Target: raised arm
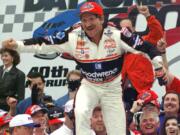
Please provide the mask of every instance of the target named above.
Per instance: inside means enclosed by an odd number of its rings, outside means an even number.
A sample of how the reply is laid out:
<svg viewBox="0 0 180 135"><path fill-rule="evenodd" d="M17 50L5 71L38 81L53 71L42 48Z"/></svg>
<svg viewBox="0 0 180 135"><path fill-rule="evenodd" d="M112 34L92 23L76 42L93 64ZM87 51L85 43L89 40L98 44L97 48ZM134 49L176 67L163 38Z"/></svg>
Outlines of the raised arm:
<svg viewBox="0 0 180 135"><path fill-rule="evenodd" d="M24 44L24 45L39 44L44 44L42 43L49 44L60 44L64 43L68 41L68 34L71 30L72 31L73 28L69 28L68 30L60 31L53 35L49 35L47 36L34 38L26 39L23 40Z"/></svg>
<svg viewBox="0 0 180 135"><path fill-rule="evenodd" d="M163 30L162 26L159 21L155 16L150 14L149 9L147 6L139 6L138 9L139 13L140 13L145 16L145 17L147 21L147 26L149 30L148 34L141 37L144 39L144 40L149 42L154 45L156 45L158 40L160 40L163 36L164 31Z"/></svg>
<svg viewBox="0 0 180 135"><path fill-rule="evenodd" d="M154 46L148 42L144 41L140 36L131 32L128 28L125 27L121 29L121 39L130 46L135 49L139 51L141 51L147 54L148 54L148 56L152 59L157 59L158 61L162 61L161 59L161 55L159 51Z"/></svg>
<svg viewBox="0 0 180 135"><path fill-rule="evenodd" d="M165 75L165 73L163 69L163 63L162 59L161 54L157 49L157 48L148 42L147 42L143 40L142 40L140 36L133 33L126 28L123 28L122 31L122 35L121 37L123 41L124 41L130 46L135 49L146 53L151 58L153 66L154 66L156 76L160 85L164 85L168 82L165 80L163 80L163 78Z"/></svg>

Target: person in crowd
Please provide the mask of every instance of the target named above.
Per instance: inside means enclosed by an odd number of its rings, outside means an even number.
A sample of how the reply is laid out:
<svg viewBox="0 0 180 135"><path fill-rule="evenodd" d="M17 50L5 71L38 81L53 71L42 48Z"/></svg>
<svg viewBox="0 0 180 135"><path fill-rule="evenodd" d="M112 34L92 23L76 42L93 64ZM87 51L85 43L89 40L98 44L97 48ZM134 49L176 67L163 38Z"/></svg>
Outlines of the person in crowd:
<svg viewBox="0 0 180 135"><path fill-rule="evenodd" d="M175 116L179 119L180 119L179 115L180 105L180 97L178 93L174 92L169 92L165 94L163 98L162 104L164 113L160 115L160 125L161 123L160 127L162 127L162 125L165 119L165 117L171 116Z"/></svg>
<svg viewBox="0 0 180 135"><path fill-rule="evenodd" d="M9 133L9 122L11 121L12 117L13 116L11 116L6 113L5 115L4 113L4 115L0 117L0 135L8 135Z"/></svg>
<svg viewBox="0 0 180 135"><path fill-rule="evenodd" d="M34 128L40 126L34 122L33 121L30 115L26 114L20 114L18 115L17 115L11 119L11 121L9 123L10 131L11 135L33 135L33 130Z"/></svg>
<svg viewBox="0 0 180 135"><path fill-rule="evenodd" d="M173 115L178 116L178 115L180 108L180 95L178 93L174 92L168 92L168 94L167 92L163 98L163 103L162 101L163 106L163 109L166 116L170 116Z"/></svg>
<svg viewBox="0 0 180 135"><path fill-rule="evenodd" d="M80 72L81 71L75 70L70 71L67 75L67 81L68 89L68 93L56 100L55 104L60 107L61 107L69 100L74 99L77 92L80 86L82 78L82 76Z"/></svg>
<svg viewBox="0 0 180 135"><path fill-rule="evenodd" d="M64 122L62 126L58 129L56 130L52 133L50 134L53 135L73 135L75 129L74 125L75 127L74 123L75 124L74 110L73 108L74 100L72 100L74 99L70 100L65 104L64 115Z"/></svg>
<svg viewBox="0 0 180 135"><path fill-rule="evenodd" d="M15 116L16 112L17 99L16 99L12 97L7 97L6 102L7 100L7 104L9 107L10 108L8 112L4 111L4 113L3 111L1 116L0 114L0 135L9 135L9 123L13 116Z"/></svg>
<svg viewBox="0 0 180 135"><path fill-rule="evenodd" d="M141 113L138 113L139 111L144 112L154 112L158 114L160 114L160 105L158 101L158 96L154 91L150 90L150 91L145 92L139 95L137 100L135 101L134 102L132 108L128 111L127 112L127 135L130 133L128 132L133 132L138 133L137 129L138 123L138 116L140 115L136 115ZM133 121L133 120L133 116L136 121L137 122Z"/></svg>
<svg viewBox="0 0 180 135"><path fill-rule="evenodd" d="M164 37L160 39L157 44L157 48L161 53L163 60L163 65L164 63L166 70L165 68L166 74L163 78L165 82L166 81L167 82L166 87L166 93L163 99L162 105L163 105L164 114L160 115L161 129L162 127L162 125L165 120L165 117L173 116L177 117L178 120L180 120L179 114L180 104L180 95L179 97L180 91L180 79L175 76L169 71L168 64L166 56L166 47L167 45L166 38Z"/></svg>
<svg viewBox="0 0 180 135"><path fill-rule="evenodd" d="M155 112L145 111L141 114L140 119L140 130L142 135L158 135L158 129L160 125L159 118L159 114Z"/></svg>
<svg viewBox="0 0 180 135"><path fill-rule="evenodd" d="M161 129L161 134L159 135L179 135L180 133L179 124L176 116L169 116L165 118L163 125Z"/></svg>
<svg viewBox="0 0 180 135"><path fill-rule="evenodd" d="M166 56L166 49L167 43L165 37L164 37L160 39L157 44L157 48L161 53L163 59L163 63L165 66L166 70L166 74L164 78L163 78L166 82L167 80L166 88L166 92L176 91L176 92L180 94L180 79L171 73L168 69L168 64Z"/></svg>
<svg viewBox="0 0 180 135"><path fill-rule="evenodd" d="M48 120L49 126L50 133L51 133L58 129L63 125L64 121L64 109L61 108L57 106L53 106L49 108L48 109L48 114L49 122Z"/></svg>
<svg viewBox="0 0 180 135"><path fill-rule="evenodd" d="M14 50L6 48L1 48L0 51L1 57L1 61L2 59L3 64L4 65L0 66L0 108L4 110L9 111L9 106L7 105L6 98L8 97L12 97L16 98L18 102L23 99L24 99L25 91L25 74L20 70L16 67L20 62L20 57L18 52Z"/></svg>
<svg viewBox="0 0 180 135"><path fill-rule="evenodd" d="M104 121L107 130L107 134L112 135L116 135L120 130L122 135L126 134L126 124L122 124L126 122L125 115L124 107L122 99L122 90L119 84L121 84L121 69L123 61L122 55L126 52L139 53L137 50L143 51L149 54L152 60L159 62L159 55L155 47L145 42L141 42L137 45L134 40L131 44L131 38L127 37L124 34L124 42L121 38L121 32L111 26L103 27L104 19L104 15L102 7L95 2L85 2L80 8L80 17L82 24L81 26L69 33L63 32L61 33L64 35L62 40L61 45L51 45L51 46L43 44L39 46L30 44L27 46L26 42L20 41L16 41L13 39L9 39L3 42L3 47L8 48L15 49L21 52L29 52L44 53L42 54L53 52L66 52L73 55L73 56L80 67L81 72L84 78L81 82L81 85L77 93L76 98L75 104L76 126L76 134L81 135L85 134L87 135L91 134L90 122L89 118L92 114L93 109L99 102L103 109L102 109ZM128 44L124 43L125 40Z"/></svg>
<svg viewBox="0 0 180 135"><path fill-rule="evenodd" d="M143 15L146 19L147 23L147 27L149 30L149 31L146 35L142 35L143 40L145 40L151 43L151 44L156 46L158 41L164 36L164 33L163 28L161 24L157 18L153 15L150 12L148 6L142 5L144 6L139 6L131 10L138 10L139 13ZM134 20L133 20L130 18L125 18L123 19L119 22L120 28L126 27L130 29L131 31L136 32L135 29L135 27Z"/></svg>
<svg viewBox="0 0 180 135"><path fill-rule="evenodd" d="M45 86L45 80L41 73L37 72L32 72L27 75L27 76L29 80L28 83L29 87L31 91L31 97L29 97L25 99L18 103L16 110L17 115L18 114L22 114L25 113L26 109L33 104L42 104L44 103L44 99L46 96L44 92Z"/></svg>
<svg viewBox="0 0 180 135"><path fill-rule="evenodd" d="M33 105L29 107L28 107L25 113L31 115L32 118L35 123L40 124L40 127L36 128L33 133L35 135L48 135L47 130L48 132L48 118L47 113L48 115L48 110L45 108L43 108L38 105Z"/></svg>
<svg viewBox="0 0 180 135"><path fill-rule="evenodd" d="M123 81L124 97L125 102L131 106L129 107L131 107L138 94L144 92L142 91L150 90L154 81L154 73L153 69L152 64L149 60L149 59L141 55L135 54L126 54L125 57L122 72ZM156 18L155 16L150 14L149 9L147 6L138 6L136 10L138 10L140 14L144 15L147 21L147 26L150 32L146 35L142 35L142 39L151 43L151 44L156 46L159 39L160 40L163 36L163 29L160 23ZM132 32L136 33L134 21L128 18L125 18L120 21L118 25L120 25L120 28L128 27Z"/></svg>
<svg viewBox="0 0 180 135"><path fill-rule="evenodd" d="M104 123L102 113L101 107L100 106L96 106L93 111L93 113L91 119L91 127L92 129L95 133L95 135L107 135L106 129Z"/></svg>

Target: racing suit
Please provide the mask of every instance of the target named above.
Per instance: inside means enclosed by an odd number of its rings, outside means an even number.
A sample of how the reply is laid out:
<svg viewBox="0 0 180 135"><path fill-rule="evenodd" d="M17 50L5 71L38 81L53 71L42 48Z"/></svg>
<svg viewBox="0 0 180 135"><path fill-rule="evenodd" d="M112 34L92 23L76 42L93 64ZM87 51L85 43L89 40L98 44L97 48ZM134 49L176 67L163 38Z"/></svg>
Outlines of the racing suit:
<svg viewBox="0 0 180 135"><path fill-rule="evenodd" d="M122 135L126 135L126 121L124 107L122 99L121 76L120 74L123 61L123 53L129 52L136 53L136 51L121 40L121 35L119 31L111 27L105 27L101 39L98 45L97 45L88 38L83 30L79 27L68 34L68 41L59 45L47 45L43 43L39 46L37 45L25 46L22 41L17 41L18 46L16 51L23 52L32 52L45 54L54 52L58 52L60 53L65 52L73 56L75 60L78 64L84 78L78 91L76 97L75 106L76 128L76 135L91 135L90 124L90 119L93 110L96 105L100 104L102 108L102 112L104 121L107 131L107 135L115 135L119 134ZM61 38L63 38L67 35L62 33Z"/></svg>

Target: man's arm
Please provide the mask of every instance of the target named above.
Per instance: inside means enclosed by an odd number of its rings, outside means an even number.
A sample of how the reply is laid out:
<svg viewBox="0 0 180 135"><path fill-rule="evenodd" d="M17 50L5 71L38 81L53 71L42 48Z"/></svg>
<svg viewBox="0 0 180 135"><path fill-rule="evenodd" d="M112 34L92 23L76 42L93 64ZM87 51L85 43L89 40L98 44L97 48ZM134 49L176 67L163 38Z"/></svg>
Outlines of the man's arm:
<svg viewBox="0 0 180 135"><path fill-rule="evenodd" d="M59 53L68 52L66 53L71 53L71 49L68 43L69 42L66 42L60 45L59 44L57 45L58 44L52 45L48 45L44 43L42 44L33 44L26 46L28 45L24 44L24 41L17 41L11 38L11 39L6 40L2 42L2 47L12 49L18 50L16 51L20 52L29 53L33 53L50 54L55 52Z"/></svg>
<svg viewBox="0 0 180 135"><path fill-rule="evenodd" d="M68 41L68 33L72 30L70 29L69 29L65 31L60 31L57 33L56 34L47 36L34 38L26 39L23 40L24 44L24 45L39 44L40 44L40 45L44 43L47 44L60 44L64 43Z"/></svg>
<svg viewBox="0 0 180 135"><path fill-rule="evenodd" d="M141 51L147 54L148 54L148 56L152 59L157 58L158 56L158 61L161 61L161 56L160 52L156 49L156 47L151 44L150 43L143 40L139 35L132 33L129 29L124 27L123 29L122 27L121 34L121 39L130 46L135 49L139 51Z"/></svg>
<svg viewBox="0 0 180 135"><path fill-rule="evenodd" d="M60 44L64 43L68 41L68 36L69 32L70 32L75 29L81 26L81 23L80 23L73 25L74 26L68 28L68 29L60 31L51 35L49 35L42 37L32 38L28 39L24 39L23 41L25 45L38 44L44 44L42 43L49 44Z"/></svg>
<svg viewBox="0 0 180 135"><path fill-rule="evenodd" d="M13 116L15 116L16 112L17 99L12 97L8 97L7 96L6 101L9 107L9 110L8 115Z"/></svg>
<svg viewBox="0 0 180 135"><path fill-rule="evenodd" d="M164 67L168 70L168 64L166 54L166 49L167 43L165 39L166 38L164 38L160 39L157 43L157 48L158 50L161 54L163 62Z"/></svg>
<svg viewBox="0 0 180 135"><path fill-rule="evenodd" d="M133 33L132 34L130 30L126 28L122 28L121 33L122 33L121 38L124 41L130 46L135 49L146 53L147 54L148 54L151 59L153 65L155 70L155 73L159 83L161 86L166 84L168 82L162 78L165 76L165 72L164 72L162 59L161 54L157 49L156 47L145 41L143 41L139 35Z"/></svg>
<svg viewBox="0 0 180 135"><path fill-rule="evenodd" d="M20 71L18 74L17 82L16 86L17 84L17 89L18 101L20 101L24 99L25 93L25 74L24 73Z"/></svg>
<svg viewBox="0 0 180 135"><path fill-rule="evenodd" d="M39 44L31 45L26 46L22 41L16 41L15 49L19 52L34 53L49 54L56 52L59 53L59 52L62 53L64 52L71 53L71 52L68 42L61 44L62 45L56 44L52 45L48 45L44 43L40 45Z"/></svg>
<svg viewBox="0 0 180 135"><path fill-rule="evenodd" d="M142 6L138 7L139 14L140 13L145 16L145 17L147 21L147 26L149 30L149 33L146 35L142 36L143 40L147 41L154 45L156 45L158 40L160 40L163 36L164 31L163 30L162 26L158 20L157 20L155 16L150 14L149 9L147 6Z"/></svg>

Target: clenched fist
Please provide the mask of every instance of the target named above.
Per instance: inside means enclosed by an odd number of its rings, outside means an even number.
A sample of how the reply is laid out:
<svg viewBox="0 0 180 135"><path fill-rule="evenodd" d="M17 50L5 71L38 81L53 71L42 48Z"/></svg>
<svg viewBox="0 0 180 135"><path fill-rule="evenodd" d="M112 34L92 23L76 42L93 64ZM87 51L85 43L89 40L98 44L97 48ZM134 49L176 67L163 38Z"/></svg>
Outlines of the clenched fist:
<svg viewBox="0 0 180 135"><path fill-rule="evenodd" d="M157 49L162 53L166 53L166 48L167 44L166 40L162 38L163 39L160 39L157 43Z"/></svg>
<svg viewBox="0 0 180 135"><path fill-rule="evenodd" d="M11 108L15 108L17 104L17 99L16 99L12 97L7 97L6 101L9 107Z"/></svg>
<svg viewBox="0 0 180 135"><path fill-rule="evenodd" d="M17 44L15 40L11 38L10 39L4 40L2 43L2 47L5 48L13 49L17 48Z"/></svg>

